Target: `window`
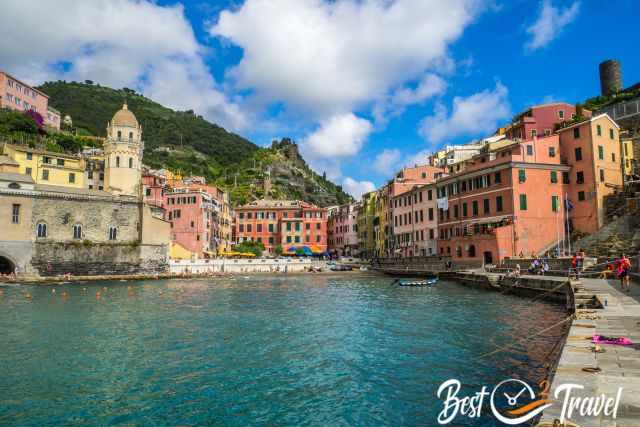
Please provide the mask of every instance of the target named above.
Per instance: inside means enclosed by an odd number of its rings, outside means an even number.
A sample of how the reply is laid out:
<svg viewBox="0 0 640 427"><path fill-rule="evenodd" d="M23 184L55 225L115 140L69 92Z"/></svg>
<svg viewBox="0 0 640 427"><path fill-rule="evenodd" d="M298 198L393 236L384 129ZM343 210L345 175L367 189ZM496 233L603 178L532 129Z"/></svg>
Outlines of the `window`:
<svg viewBox="0 0 640 427"><path fill-rule="evenodd" d="M580 201L584 201L585 199L585 192L583 191L579 191L578 194L578 200Z"/></svg>
<svg viewBox="0 0 640 427"><path fill-rule="evenodd" d="M532 129L531 132L531 137L534 138L537 136L537 131L536 129Z"/></svg>
<svg viewBox="0 0 640 427"><path fill-rule="evenodd" d="M597 131L597 135L600 136L602 136L602 130L601 125L597 125L596 127Z"/></svg>
<svg viewBox="0 0 640 427"><path fill-rule="evenodd" d="M262 231L262 224L257 224L256 227L256 231L259 233L263 232Z"/></svg>
<svg viewBox="0 0 640 427"><path fill-rule="evenodd" d="M69 183L75 183L75 173L69 173L69 175L68 179Z"/></svg>
<svg viewBox="0 0 640 427"><path fill-rule="evenodd" d="M275 244L274 243L274 239L273 237L269 237L268 239L268 243L271 245Z"/></svg>
<svg viewBox="0 0 640 427"><path fill-rule="evenodd" d="M292 230L291 223L289 222L287 222L286 229L287 231L291 231Z"/></svg>
<svg viewBox="0 0 640 427"><path fill-rule="evenodd" d="M133 132L129 132L129 139L130 141L133 140Z"/></svg>
<svg viewBox="0 0 640 427"><path fill-rule="evenodd" d="M615 138L615 134L613 129L609 129L609 133L610 139L614 140Z"/></svg>
<svg viewBox="0 0 640 427"><path fill-rule="evenodd" d="M268 230L270 233L274 232L274 224L270 223L269 225L268 223Z"/></svg>
<svg viewBox="0 0 640 427"><path fill-rule="evenodd" d="M47 224L42 222L37 224L37 237L40 238L46 238L47 236Z"/></svg>
<svg viewBox="0 0 640 427"><path fill-rule="evenodd" d="M473 216L477 216L478 214L478 203L477 201L473 201L472 204L472 214Z"/></svg>
<svg viewBox="0 0 640 427"><path fill-rule="evenodd" d="M574 153L575 151L575 160L577 161L581 161L582 159L582 153L581 148L577 147L579 148L575 148Z"/></svg>
<svg viewBox="0 0 640 427"><path fill-rule="evenodd" d="M524 183L526 180L526 171L524 169L520 169L519 172L519 181L520 183Z"/></svg>
<svg viewBox="0 0 640 427"><path fill-rule="evenodd" d="M598 146L598 156L599 160L604 160L604 147L602 146Z"/></svg>
<svg viewBox="0 0 640 427"><path fill-rule="evenodd" d="M120 157L118 156L116 156L116 167L120 167Z"/></svg>
<svg viewBox="0 0 640 427"><path fill-rule="evenodd" d="M316 235L316 242L319 243L321 242L321 237L320 235Z"/></svg>
<svg viewBox="0 0 640 427"><path fill-rule="evenodd" d="M190 221L190 227L193 228L195 227L195 225L194 221Z"/></svg>
<svg viewBox="0 0 640 427"><path fill-rule="evenodd" d="M527 155L533 155L533 146L531 145L527 145L526 147Z"/></svg>
<svg viewBox="0 0 640 427"><path fill-rule="evenodd" d="M64 166L65 164L65 163L64 159L57 159L56 162L58 166Z"/></svg>
<svg viewBox="0 0 640 427"><path fill-rule="evenodd" d="M583 184L584 182L584 174L582 171L578 171L576 177L576 183L579 184Z"/></svg>
<svg viewBox="0 0 640 427"><path fill-rule="evenodd" d="M463 203L462 207L463 217L467 217L468 215L467 203Z"/></svg>
<svg viewBox="0 0 640 427"><path fill-rule="evenodd" d="M147 196L151 196L151 190L152 189L148 188L146 189L145 190L145 195Z"/></svg>
<svg viewBox="0 0 640 427"><path fill-rule="evenodd" d="M497 212L501 212L503 209L503 200L502 196L497 196L496 199L496 210Z"/></svg>
<svg viewBox="0 0 640 427"><path fill-rule="evenodd" d="M129 160L129 168L133 168L133 158L130 157Z"/></svg>
<svg viewBox="0 0 640 427"><path fill-rule="evenodd" d="M564 114L564 110L558 110L558 118L562 120L562 118L563 120L565 116Z"/></svg>
<svg viewBox="0 0 640 427"><path fill-rule="evenodd" d="M605 173L604 169L600 169L599 171L600 181L603 182L605 181Z"/></svg>
<svg viewBox="0 0 640 427"><path fill-rule="evenodd" d="M427 198L428 200L432 200L432 190L428 190L427 194Z"/></svg>
<svg viewBox="0 0 640 427"><path fill-rule="evenodd" d="M433 208L429 208L428 213L428 217L429 221L433 221L434 219L434 212Z"/></svg>
<svg viewBox="0 0 640 427"><path fill-rule="evenodd" d="M520 210L527 210L527 198L526 194L520 194L519 200L520 204Z"/></svg>
<svg viewBox="0 0 640 427"><path fill-rule="evenodd" d="M484 199L483 202L483 213L485 214L489 214L490 212L490 203L489 199Z"/></svg>
<svg viewBox="0 0 640 427"><path fill-rule="evenodd" d="M82 237L82 226L79 224L77 224L73 226L73 239L81 239Z"/></svg>
<svg viewBox="0 0 640 427"><path fill-rule="evenodd" d="M32 160L33 156L32 153L28 152L27 154L26 152L26 156L27 160Z"/></svg>
<svg viewBox="0 0 640 427"><path fill-rule="evenodd" d="M551 171L550 175L551 181L551 183L556 183L558 182L557 171Z"/></svg>
<svg viewBox="0 0 640 427"><path fill-rule="evenodd" d="M569 184L570 182L570 177L569 172L562 172L563 185L564 184Z"/></svg>
<svg viewBox="0 0 640 427"><path fill-rule="evenodd" d="M32 169L31 167L27 167L25 168L25 172L27 175L31 175L32 173Z"/></svg>
<svg viewBox="0 0 640 427"><path fill-rule="evenodd" d="M117 138L119 142L122 138L122 133L121 131L117 131Z"/></svg>
<svg viewBox="0 0 640 427"><path fill-rule="evenodd" d="M43 169L42 174L42 180L47 181L49 180L49 170Z"/></svg>
<svg viewBox="0 0 640 427"><path fill-rule="evenodd" d="M12 207L12 222L13 224L17 224L19 223L20 205L21 204L13 204Z"/></svg>
<svg viewBox="0 0 640 427"><path fill-rule="evenodd" d="M554 212L558 212L559 208L559 196L554 196L556 195L552 196L552 211Z"/></svg>
<svg viewBox="0 0 640 427"><path fill-rule="evenodd" d="M612 162L614 162L615 164L616 160L615 153L612 153Z"/></svg>
<svg viewBox="0 0 640 427"><path fill-rule="evenodd" d="M549 157L555 157L556 154L555 147L549 147Z"/></svg>
<svg viewBox="0 0 640 427"><path fill-rule="evenodd" d="M113 226L112 225L109 229L108 240L114 241L117 240L117 227Z"/></svg>
<svg viewBox="0 0 640 427"><path fill-rule="evenodd" d="M291 243L292 241L292 236L287 236L286 239L287 243Z"/></svg>
<svg viewBox="0 0 640 427"><path fill-rule="evenodd" d="M239 232L242 232L240 233L244 232L244 224L240 224L238 225L239 229Z"/></svg>
<svg viewBox="0 0 640 427"><path fill-rule="evenodd" d="M580 129L579 127L575 127L573 130L573 135L574 139L579 139L580 137Z"/></svg>
<svg viewBox="0 0 640 427"><path fill-rule="evenodd" d="M44 158L43 156L43 163L47 164L51 164L52 163L51 160L53 160L49 157L45 156Z"/></svg>
<svg viewBox="0 0 640 427"><path fill-rule="evenodd" d="M253 232L252 231L252 224L247 224L246 227L246 231L249 233Z"/></svg>
<svg viewBox="0 0 640 427"><path fill-rule="evenodd" d="M494 178L494 180L496 184L501 183L501 172L496 172Z"/></svg>

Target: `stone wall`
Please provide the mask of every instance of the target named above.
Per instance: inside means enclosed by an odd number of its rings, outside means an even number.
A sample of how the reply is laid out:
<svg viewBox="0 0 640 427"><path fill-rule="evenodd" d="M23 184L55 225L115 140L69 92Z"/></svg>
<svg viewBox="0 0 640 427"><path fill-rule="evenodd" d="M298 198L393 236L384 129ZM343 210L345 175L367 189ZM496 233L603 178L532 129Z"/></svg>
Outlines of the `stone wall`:
<svg viewBox="0 0 640 427"><path fill-rule="evenodd" d="M82 240L89 240L93 242L106 242L108 238L108 231L111 226L117 227L117 241L137 241L139 237L138 225L140 220L140 212L138 203L127 201L118 202L114 199L109 198L101 199L85 199L78 197L70 198L38 197L33 204L33 222L34 226L40 222L46 222L48 231L47 240L64 241L73 239L73 226L81 223L83 234Z"/></svg>
<svg viewBox="0 0 640 427"><path fill-rule="evenodd" d="M35 242L31 264L36 273L42 276L52 276L70 273L74 275L87 275L155 274L167 272L168 268L167 247L162 245L143 245L132 243L96 243L86 244L82 242Z"/></svg>

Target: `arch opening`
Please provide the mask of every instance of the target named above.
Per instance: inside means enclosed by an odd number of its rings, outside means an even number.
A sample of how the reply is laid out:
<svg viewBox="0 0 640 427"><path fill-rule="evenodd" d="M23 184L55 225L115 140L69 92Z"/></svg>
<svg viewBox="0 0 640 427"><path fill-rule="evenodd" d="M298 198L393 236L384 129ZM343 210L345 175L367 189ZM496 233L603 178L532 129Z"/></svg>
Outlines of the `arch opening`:
<svg viewBox="0 0 640 427"><path fill-rule="evenodd" d="M15 265L12 261L5 257L1 256L0 257L0 274L11 274L15 272Z"/></svg>

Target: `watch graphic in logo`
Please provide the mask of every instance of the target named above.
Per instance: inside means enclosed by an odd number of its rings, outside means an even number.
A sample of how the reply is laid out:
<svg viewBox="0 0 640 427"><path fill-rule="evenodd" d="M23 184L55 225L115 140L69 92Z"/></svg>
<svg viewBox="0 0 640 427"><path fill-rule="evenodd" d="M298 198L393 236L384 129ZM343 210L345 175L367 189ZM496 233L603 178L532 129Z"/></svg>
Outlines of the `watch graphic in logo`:
<svg viewBox="0 0 640 427"><path fill-rule="evenodd" d="M514 379L510 379L500 382L494 389L491 395L490 401L491 409L495 417L500 421L509 425L515 425L523 423L535 417L551 405L550 401L547 399L549 382L545 380L540 385L541 391L537 396L532 387L522 380Z"/></svg>

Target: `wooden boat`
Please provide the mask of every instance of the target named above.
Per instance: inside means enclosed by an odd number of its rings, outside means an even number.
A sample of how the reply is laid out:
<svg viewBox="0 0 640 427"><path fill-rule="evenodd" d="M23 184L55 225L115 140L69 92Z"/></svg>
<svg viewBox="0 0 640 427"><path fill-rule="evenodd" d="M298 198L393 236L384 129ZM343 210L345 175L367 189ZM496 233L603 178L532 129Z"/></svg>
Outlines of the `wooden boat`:
<svg viewBox="0 0 640 427"><path fill-rule="evenodd" d="M438 281L438 277L429 277L423 280L406 280L396 279L393 283L399 286L414 287L427 287L434 286Z"/></svg>

